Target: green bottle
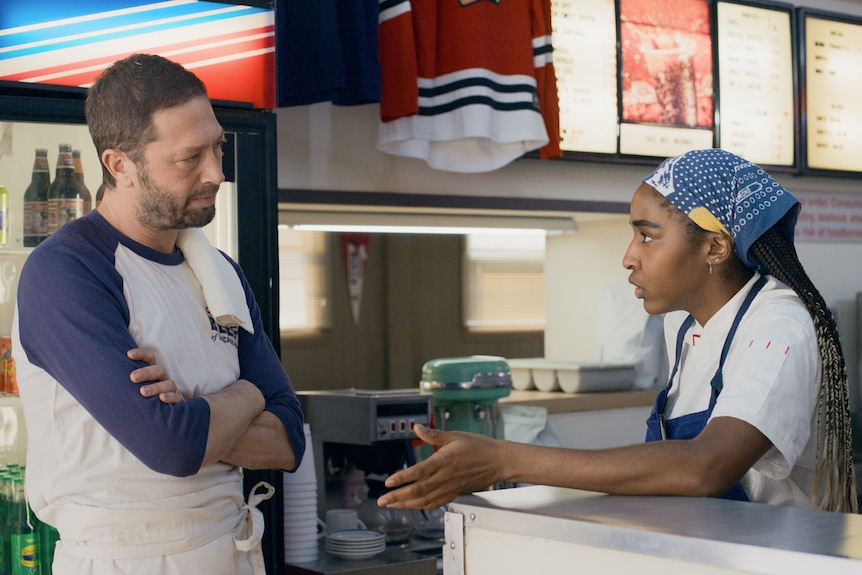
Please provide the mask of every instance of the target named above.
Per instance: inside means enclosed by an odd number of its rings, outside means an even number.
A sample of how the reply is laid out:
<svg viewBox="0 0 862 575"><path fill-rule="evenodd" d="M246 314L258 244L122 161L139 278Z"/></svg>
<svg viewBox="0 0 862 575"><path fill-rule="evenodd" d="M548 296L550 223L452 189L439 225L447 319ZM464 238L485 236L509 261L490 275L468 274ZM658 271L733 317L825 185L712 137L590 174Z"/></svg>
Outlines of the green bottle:
<svg viewBox="0 0 862 575"><path fill-rule="evenodd" d="M39 575L38 553L39 545L39 537L30 514L29 504L26 497L24 486L24 479L16 476L13 480L14 490L14 504L16 511L15 527L10 536L11 543L10 547L11 575Z"/></svg>
<svg viewBox="0 0 862 575"><path fill-rule="evenodd" d="M0 470L0 575L10 575L10 565L9 561L10 543L10 538L9 536L11 523L10 519L12 502L11 491L12 481L7 469Z"/></svg>
<svg viewBox="0 0 862 575"><path fill-rule="evenodd" d="M37 529L39 536L39 563L40 575L52 575L52 569L54 553L56 544L59 540L59 534L56 528L46 523L39 521Z"/></svg>

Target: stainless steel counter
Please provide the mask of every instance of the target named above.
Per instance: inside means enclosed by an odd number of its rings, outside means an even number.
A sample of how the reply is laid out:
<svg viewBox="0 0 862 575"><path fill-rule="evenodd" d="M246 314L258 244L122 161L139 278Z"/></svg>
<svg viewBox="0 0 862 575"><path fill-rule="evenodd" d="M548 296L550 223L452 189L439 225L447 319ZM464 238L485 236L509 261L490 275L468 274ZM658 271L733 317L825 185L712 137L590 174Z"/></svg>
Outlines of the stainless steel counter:
<svg viewBox="0 0 862 575"><path fill-rule="evenodd" d="M446 575L494 573L516 573L527 567L531 573L629 573L636 566L639 573L765 573L783 575L793 573L862 574L862 516L705 498L647 497L612 496L581 491L536 486L482 493L456 499L449 508L443 570Z"/></svg>

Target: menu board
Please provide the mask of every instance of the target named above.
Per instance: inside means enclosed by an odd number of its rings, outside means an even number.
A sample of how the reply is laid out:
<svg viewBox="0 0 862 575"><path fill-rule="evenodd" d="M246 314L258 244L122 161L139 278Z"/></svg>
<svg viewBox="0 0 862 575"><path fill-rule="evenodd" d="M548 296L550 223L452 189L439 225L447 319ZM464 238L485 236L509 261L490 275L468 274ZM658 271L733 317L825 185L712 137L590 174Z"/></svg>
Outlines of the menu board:
<svg viewBox="0 0 862 575"><path fill-rule="evenodd" d="M707 0L619 0L622 103L622 121L620 127L620 150L622 154L663 157L676 155L695 148L712 148L714 143L713 122L713 63L710 4Z"/></svg>
<svg viewBox="0 0 862 575"><path fill-rule="evenodd" d="M805 69L804 74L806 103L803 112L806 122L804 143L806 152L805 168L816 170L862 172L862 107L858 106L862 98L862 22L852 23L803 12Z"/></svg>
<svg viewBox="0 0 862 575"><path fill-rule="evenodd" d="M791 167L795 165L795 142L794 51L792 30L791 9L765 8L730 2L717 2L717 59L720 101L719 146L758 164Z"/></svg>
<svg viewBox="0 0 862 575"><path fill-rule="evenodd" d="M554 48L554 57L560 113L561 147L563 151L616 154L617 149L618 108L617 89L616 18L615 0L551 0Z"/></svg>

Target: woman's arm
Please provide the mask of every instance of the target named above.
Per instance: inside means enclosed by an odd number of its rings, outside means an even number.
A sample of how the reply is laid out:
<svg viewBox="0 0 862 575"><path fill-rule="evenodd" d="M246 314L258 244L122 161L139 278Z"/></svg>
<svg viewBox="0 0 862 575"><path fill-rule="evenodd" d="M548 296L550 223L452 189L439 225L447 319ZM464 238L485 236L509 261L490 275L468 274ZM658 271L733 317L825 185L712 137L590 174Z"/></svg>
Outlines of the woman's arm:
<svg viewBox="0 0 862 575"><path fill-rule="evenodd" d="M417 427L416 432L421 439L438 447L437 452L427 459L389 477L385 485L395 489L378 499L379 505L398 508L431 508L446 504L459 495L487 489L493 483L504 481L557 486L618 494L649 495L720 496L733 486L772 445L755 427L736 419L721 416L712 420L698 437L692 440L654 442L601 450L553 448L493 439L484 436L460 432L444 432Z"/></svg>

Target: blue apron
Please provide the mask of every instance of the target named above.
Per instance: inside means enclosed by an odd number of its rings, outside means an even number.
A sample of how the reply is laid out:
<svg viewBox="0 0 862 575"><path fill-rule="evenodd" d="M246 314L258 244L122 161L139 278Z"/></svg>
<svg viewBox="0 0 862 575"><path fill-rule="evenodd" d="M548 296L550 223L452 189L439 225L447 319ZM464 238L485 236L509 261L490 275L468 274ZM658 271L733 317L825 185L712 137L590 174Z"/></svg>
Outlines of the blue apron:
<svg viewBox="0 0 862 575"><path fill-rule="evenodd" d="M718 397L723 387L723 368L731 343L739 324L755 297L766 283L768 277L762 276L751 289L737 313L724 343L717 370L710 383L712 390L708 409L698 412L667 420L664 415L668 394L680 363L680 357L686 333L695 320L690 314L683 323L678 333L676 344L675 363L667 385L657 396L647 423L646 442L657 441L665 439L682 440L694 439L705 427L711 415ZM721 498L744 501L750 500L739 482L721 497Z"/></svg>

